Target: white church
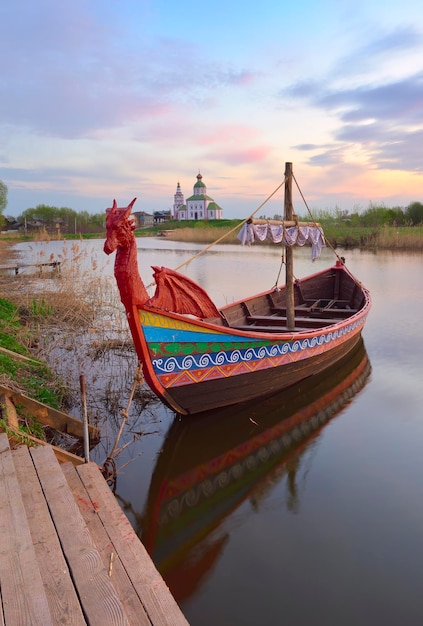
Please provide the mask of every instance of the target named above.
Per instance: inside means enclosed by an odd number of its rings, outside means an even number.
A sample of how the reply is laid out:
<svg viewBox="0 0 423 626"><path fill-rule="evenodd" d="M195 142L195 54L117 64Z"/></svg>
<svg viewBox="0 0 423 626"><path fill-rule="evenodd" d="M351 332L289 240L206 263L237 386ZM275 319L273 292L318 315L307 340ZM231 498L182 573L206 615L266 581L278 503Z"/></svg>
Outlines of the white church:
<svg viewBox="0 0 423 626"><path fill-rule="evenodd" d="M200 171L197 176L197 181L194 185L193 190L193 195L188 198L185 203L183 194L180 187L180 183L178 181L176 192L174 195L173 214L175 220L209 220L222 219L222 209L211 197L207 195L207 190L206 186L202 180L202 176Z"/></svg>

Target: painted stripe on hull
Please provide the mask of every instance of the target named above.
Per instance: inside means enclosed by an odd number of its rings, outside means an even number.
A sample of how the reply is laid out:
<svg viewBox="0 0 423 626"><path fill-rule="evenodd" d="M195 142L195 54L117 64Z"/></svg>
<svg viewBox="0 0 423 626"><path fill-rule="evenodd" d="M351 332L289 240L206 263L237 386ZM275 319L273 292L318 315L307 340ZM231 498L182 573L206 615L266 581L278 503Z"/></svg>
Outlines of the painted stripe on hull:
<svg viewBox="0 0 423 626"><path fill-rule="evenodd" d="M207 342L231 343L235 342L240 343L252 343L252 339L248 337L243 337L236 334L221 333L217 331L195 325L188 322L184 322L158 314L140 310L140 321L143 328L145 337L148 343L166 343L175 342L179 343L186 342L196 343ZM266 344L271 342L264 340L261 343Z"/></svg>
<svg viewBox="0 0 423 626"><path fill-rule="evenodd" d="M251 343L251 338L245 337L240 337L236 335L203 333L203 332L196 332L181 330L167 329L144 326L145 337L149 343L184 342L200 343L203 342L226 342Z"/></svg>
<svg viewBox="0 0 423 626"><path fill-rule="evenodd" d="M186 324L191 327L187 333L184 329L185 323L154 314L155 319L159 317L163 320L160 330L168 323L168 327L175 322L179 327L180 341L153 343L148 341L150 328L144 328L145 336L150 350L152 366L159 381L164 388L171 388L240 375L255 371L278 367L278 366L313 357L329 350L343 343L359 331L365 322L366 316L331 331L294 341L284 341L277 343L267 340L255 340L251 338L245 338L249 342L249 347L244 349L232 345L244 338L237 335L218 334L219 349L227 343L229 348L216 350L215 333L207 332L203 334L194 324ZM190 338L197 333L201 338L201 342L195 342ZM208 343L205 339L212 339ZM192 333L191 328L196 330Z"/></svg>

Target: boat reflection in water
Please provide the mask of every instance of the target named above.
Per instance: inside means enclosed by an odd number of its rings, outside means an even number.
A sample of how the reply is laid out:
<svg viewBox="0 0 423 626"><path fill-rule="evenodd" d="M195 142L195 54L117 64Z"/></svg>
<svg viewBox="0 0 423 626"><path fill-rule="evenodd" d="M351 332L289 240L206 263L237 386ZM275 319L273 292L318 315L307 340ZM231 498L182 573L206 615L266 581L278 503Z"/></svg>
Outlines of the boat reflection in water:
<svg viewBox="0 0 423 626"><path fill-rule="evenodd" d="M270 398L241 407L230 407L191 418L175 419L169 430L153 473L144 518L143 542L178 602L183 601L191 595L218 558L228 538L227 531L220 528L224 521L248 498L254 507L269 487L286 479L288 509L295 510L298 505L297 481L296 477L305 451L319 435L324 426L344 409L367 382L371 369L364 345L361 339L355 349L335 365L288 390Z"/></svg>

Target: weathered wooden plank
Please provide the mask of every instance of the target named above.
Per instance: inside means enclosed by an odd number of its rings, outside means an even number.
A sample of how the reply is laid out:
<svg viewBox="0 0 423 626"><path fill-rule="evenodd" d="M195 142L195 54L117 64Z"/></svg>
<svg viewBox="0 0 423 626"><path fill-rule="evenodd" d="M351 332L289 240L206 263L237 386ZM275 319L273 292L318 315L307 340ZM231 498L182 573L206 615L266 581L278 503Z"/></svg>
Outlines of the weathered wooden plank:
<svg viewBox="0 0 423 626"><path fill-rule="evenodd" d="M6 626L44 626L53 625L50 613L47 597L43 586L24 506L19 490L19 486L9 445L7 434L0 434L0 585L2 593L3 612Z"/></svg>
<svg viewBox="0 0 423 626"><path fill-rule="evenodd" d="M144 547L110 491L109 487L102 477L97 467L90 463L75 468L86 488L93 502L102 502L103 506L99 507L98 514L122 561L140 598L146 609L152 623L156 626L187 626L187 621Z"/></svg>
<svg viewBox="0 0 423 626"><path fill-rule="evenodd" d="M124 609L111 582L100 556L83 519L62 471L57 471L58 464L51 447L38 447L30 450L50 511L57 532L85 614L90 626L130 626Z"/></svg>
<svg viewBox="0 0 423 626"><path fill-rule="evenodd" d="M317 222L300 221L293 219L288 219L280 220L274 219L252 218L251 223L255 225L261 225L265 224L276 225L281 225L286 228L293 227L321 227L321 224Z"/></svg>
<svg viewBox="0 0 423 626"><path fill-rule="evenodd" d="M41 273L43 267L51 267L53 271L60 272L61 266L61 261L55 261L51 262L32 264L21 264L21 263L13 265L6 265L4 264L0 265L0 271L13 271L15 275L19 275L19 270L26 268L30 268L34 267Z"/></svg>
<svg viewBox="0 0 423 626"><path fill-rule="evenodd" d="M295 307L295 317L301 319L310 315L317 313L322 317L329 317L340 318L344 319L351 316L357 312L357 309L347 308L332 308L328 307L312 309L311 307ZM272 314L284 316L286 313L286 308L282 307L274 307L270 310Z"/></svg>
<svg viewBox="0 0 423 626"><path fill-rule="evenodd" d="M248 325L242 325L232 326L233 329L250 332L254 332L273 333L271 334L279 333L283 333L288 335L292 335L297 332L308 331L311 329L308 327L301 327L297 326L292 330L288 330L287 325L281 326L262 326L254 324Z"/></svg>
<svg viewBox="0 0 423 626"><path fill-rule="evenodd" d="M326 317L322 318L312 317L303 317L293 320L304 327L312 328L335 324L344 320L341 318L332 318ZM283 316L260 316L248 316L247 321L249 322L267 325L270 327L285 324L287 317Z"/></svg>
<svg viewBox="0 0 423 626"><path fill-rule="evenodd" d="M31 416L35 417L43 424L48 425L60 431L82 439L83 437L83 425L82 421L66 414L63 412L48 406L29 397L24 394L19 393L3 385L0 385L0 393L5 394L12 400L15 406L20 406ZM99 429L89 424L90 438L95 439L99 439Z"/></svg>
<svg viewBox="0 0 423 626"><path fill-rule="evenodd" d="M33 363L38 363L40 362L34 359L7 349L3 347L0 347L0 352L1 352L13 358L14 359L26 362Z"/></svg>
<svg viewBox="0 0 423 626"><path fill-rule="evenodd" d="M9 439L16 443L24 443L28 445L44 446L49 445L54 452L57 459L62 463L70 462L76 465L85 463L84 459L72 453L57 446L55 446L26 433L22 433L19 429L10 426L8 430ZM0 426L0 433L2 430Z"/></svg>
<svg viewBox="0 0 423 626"><path fill-rule="evenodd" d="M3 611L3 598L1 592L1 587L0 590L0 626L5 626Z"/></svg>
<svg viewBox="0 0 423 626"><path fill-rule="evenodd" d="M5 420L7 424L17 429L18 427L18 418L15 406L11 401L9 397L5 394L0 394L0 412Z"/></svg>
<svg viewBox="0 0 423 626"><path fill-rule="evenodd" d="M151 623L126 571L121 561L120 557L97 512L106 505L100 498L93 503L72 463L62 464L62 470L66 478L89 531L99 552L105 566L108 571L109 577L125 607L126 613L131 624L136 624L140 626L151 626ZM108 496L114 498L109 489ZM104 481L103 477L99 473L100 479Z"/></svg>
<svg viewBox="0 0 423 626"><path fill-rule="evenodd" d="M29 451L26 446L19 446L12 454L22 497L28 519L33 519L34 521L30 528L32 539L40 569L41 576L49 605L51 614L55 624L65 624L69 626L85 626L86 624L60 544Z"/></svg>

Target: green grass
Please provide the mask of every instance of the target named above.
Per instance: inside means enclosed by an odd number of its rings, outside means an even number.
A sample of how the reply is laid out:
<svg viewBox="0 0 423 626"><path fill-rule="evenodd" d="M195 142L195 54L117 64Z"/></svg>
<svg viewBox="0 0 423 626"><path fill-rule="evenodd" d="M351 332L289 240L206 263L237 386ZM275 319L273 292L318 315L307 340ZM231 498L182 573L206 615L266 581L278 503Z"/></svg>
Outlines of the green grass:
<svg viewBox="0 0 423 626"><path fill-rule="evenodd" d="M0 324L2 320L12 321L13 317L17 315L17 307L7 300L0 298ZM16 319L14 324L18 325L18 321Z"/></svg>
<svg viewBox="0 0 423 626"><path fill-rule="evenodd" d="M17 307L10 302L0 297L0 347L25 355L28 355L28 351L22 343L18 340L18 336L23 334L25 332L19 321L19 316Z"/></svg>
<svg viewBox="0 0 423 626"><path fill-rule="evenodd" d="M3 384L12 384L20 388L29 396L54 408L60 408L67 396L67 389L63 384L43 362L38 360L23 360L0 350L0 379ZM23 356L29 356L29 351L23 342L28 340L28 331L19 321L19 309L4 298L0 298L0 347Z"/></svg>

